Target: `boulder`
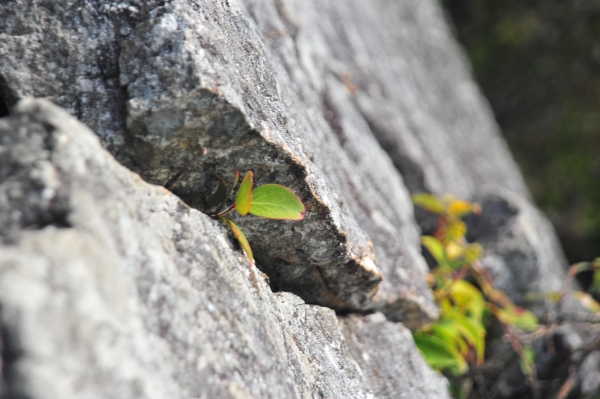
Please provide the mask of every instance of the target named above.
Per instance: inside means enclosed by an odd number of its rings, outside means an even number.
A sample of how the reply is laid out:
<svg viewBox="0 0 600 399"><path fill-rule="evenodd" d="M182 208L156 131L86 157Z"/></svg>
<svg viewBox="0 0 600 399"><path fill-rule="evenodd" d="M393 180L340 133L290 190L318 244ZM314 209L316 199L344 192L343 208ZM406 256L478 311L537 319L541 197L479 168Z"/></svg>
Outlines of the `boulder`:
<svg viewBox="0 0 600 399"><path fill-rule="evenodd" d="M0 35L0 73L7 103L28 95L51 98L96 130L104 146L129 168L139 173L148 182L167 186L190 206L206 211L203 200L214 186L214 174L231 181L235 170L254 170L257 184L278 183L292 188L307 205L306 219L301 223L284 223L252 218L237 219L256 251L258 266L270 276L273 289L294 292L307 301L343 310L381 309L392 320L401 320L415 328L433 319L437 313L423 276L427 268L419 252L418 237L408 193L396 168L373 136L370 128L354 103L354 89L343 73L309 57L318 44L310 37L295 43L294 23L293 4L275 2L225 2L176 0L166 3L86 3L86 7L31 3L27 8L13 3L0 7L0 18L12 21ZM309 25L299 28L300 33L315 30ZM55 51L44 43L57 43L61 47ZM269 38L271 26L280 38ZM328 37L318 39L325 48Z"/></svg>
<svg viewBox="0 0 600 399"><path fill-rule="evenodd" d="M331 309L309 304L291 293L272 293L267 276L249 265L222 224L188 206L164 188L148 184L122 166L105 150L92 132L62 110L44 100L23 100L13 109L11 118L0 119L0 287L1 397L56 398L314 398L396 398L392 391L379 391L378 387L391 383L398 392L414 392L413 398L447 398L444 379L435 375L419 355L407 330L379 317L375 330L392 332L381 344L392 346L399 362L410 361L400 375L393 372L399 368L394 362L366 362L354 358L344 335L347 329ZM388 350L357 332L365 350ZM371 317L356 316L352 319L372 323Z"/></svg>

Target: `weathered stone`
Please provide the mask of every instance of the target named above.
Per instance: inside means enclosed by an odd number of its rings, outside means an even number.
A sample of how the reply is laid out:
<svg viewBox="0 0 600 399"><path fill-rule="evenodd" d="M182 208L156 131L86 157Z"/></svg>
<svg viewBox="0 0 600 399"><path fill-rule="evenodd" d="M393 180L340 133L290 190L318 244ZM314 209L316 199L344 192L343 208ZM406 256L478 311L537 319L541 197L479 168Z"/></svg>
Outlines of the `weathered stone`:
<svg viewBox="0 0 600 399"><path fill-rule="evenodd" d="M468 66L443 19L443 11L435 0L379 0L366 2L358 0L345 1L343 8L335 1L282 0L279 4L290 22L285 26L295 41L299 59L312 76L323 70L335 71L341 80L352 87L352 100L345 108L352 107L357 117L354 121L355 126L366 124L389 155L411 193L430 192L437 194L451 193L461 198L474 200L485 199L491 192L509 201L519 215L515 233L521 238L504 238L502 243L493 244L488 240L488 257L483 264L501 278L500 286L508 290L518 302L531 290L545 291L557 289L565 274L566 262L553 228L546 218L530 203L530 196L523 179L502 138L490 110L470 76ZM427 216L417 209L417 217L424 231L432 232ZM265 42L283 48L284 39L279 37L270 38L264 27ZM262 16L266 13L257 5L256 16ZM351 152L353 140L348 140L347 150ZM340 121L350 120L343 112ZM473 240L480 240L474 234L470 234ZM264 25L272 24L273 16ZM517 263L521 258L527 265ZM326 46L312 45L324 42ZM501 222L509 225L510 219ZM287 60L294 57L280 57Z"/></svg>
<svg viewBox="0 0 600 399"><path fill-rule="evenodd" d="M384 345L393 345L402 357L418 365L415 369L408 367L402 375L383 374L376 379L374 365L353 359L333 310L306 304L299 298L289 293L272 294L263 274L248 265L241 252L234 250L224 225L191 208L163 188L150 185L120 165L103 149L93 133L57 107L41 100L25 100L14 109L11 119L0 119L0 213L2 220L0 251L0 328L2 380L2 397L53 398L305 398L397 398L383 391L374 395L372 389L390 383L400 392L444 391L444 380L423 378L430 375L407 333L389 335Z"/></svg>
<svg viewBox="0 0 600 399"><path fill-rule="evenodd" d="M485 250L482 262L491 275L496 286L505 292L520 305L531 305L531 299L543 292L560 290L564 280L566 259L554 234L550 222L528 201L521 196L505 191L496 190L478 194L473 199L481 205L482 211L480 215L471 215L466 220L468 224L468 239L482 244ZM544 310L542 306L535 310L541 315Z"/></svg>
<svg viewBox="0 0 600 399"><path fill-rule="evenodd" d="M318 82L310 82L301 69L297 57L287 65L276 65L278 57L294 54L292 38L283 55L266 46L236 5L205 4L200 14L189 1L173 1L161 17L140 25L125 43L120 57L121 79L130 94L128 124L134 147L147 147L148 151L134 150L143 177L149 181L164 182L174 170L187 169L174 191L192 205L211 173L232 177L234 169L253 169L258 182L280 182L296 191L308 206L307 218L303 223L285 224L259 220L239 219L239 223L257 249L260 267L268 273L277 288L298 293L307 300L341 309L353 309L391 304L389 316L407 321L407 312L413 325L419 325L436 314L422 279L424 264L417 251L417 231L413 228L409 201L399 175L354 111L346 87L331 77L327 70L319 71ZM322 111L326 99L332 113L335 106L344 107L345 140L339 140ZM258 15L273 24L282 23L274 3L264 3ZM374 261L384 273L384 286L374 306L368 303L379 277ZM294 77L289 76L286 67L298 69ZM327 100L324 91L326 84L334 85L327 92ZM207 153L198 158L199 148ZM181 149L191 143L187 152Z"/></svg>
<svg viewBox="0 0 600 399"><path fill-rule="evenodd" d="M0 7L0 19L11 18L13 22L0 35L0 50L3 54L0 72L11 101L25 95L48 96L97 130L105 146L121 161L149 182L164 185L181 173L181 177L171 189L193 207L202 208L202 195L208 193L213 172L231 180L234 170L254 169L257 183L276 182L293 188L308 206L307 219L301 223L286 223L247 218L238 220L256 250L259 267L268 273L275 289L293 291L308 301L342 309L379 308L391 318L417 326L437 315L430 293L422 278L426 268L418 249L418 233L413 223L412 208L400 175L372 135L369 124L355 104L353 84L344 80L344 66L324 62L329 56L330 31L318 37L311 37L338 16L335 12L321 15L321 21L297 25L293 4L279 1L253 2L176 1L142 6L134 1L98 4L90 1L80 6L56 5L47 0L48 5L27 2L11 3ZM42 43L60 43L60 51L42 47ZM377 296L373 297L383 276L384 280ZM353 18L363 18L360 7ZM306 8L322 7L317 1ZM384 2L374 8L383 12ZM116 87L117 77L124 88Z"/></svg>
<svg viewBox="0 0 600 399"><path fill-rule="evenodd" d="M371 372L364 374L366 386L370 387L376 397L403 398L409 399L423 398L440 399L449 397L447 382L441 375L435 372L428 367L421 356L417 355L410 331L400 324L390 323L380 312L362 317L354 315L340 318L344 334L351 354L363 370ZM430 382L422 385L421 380Z"/></svg>

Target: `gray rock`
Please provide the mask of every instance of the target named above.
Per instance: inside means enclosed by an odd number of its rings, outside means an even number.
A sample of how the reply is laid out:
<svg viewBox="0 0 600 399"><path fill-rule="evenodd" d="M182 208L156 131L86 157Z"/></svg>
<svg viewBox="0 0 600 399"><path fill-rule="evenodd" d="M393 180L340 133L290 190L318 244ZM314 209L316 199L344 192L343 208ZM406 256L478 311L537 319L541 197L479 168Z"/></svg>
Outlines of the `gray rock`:
<svg viewBox="0 0 600 399"><path fill-rule="evenodd" d="M531 300L543 292L560 290L564 280L566 260L563 254L550 222L528 201L519 195L505 191L497 190L481 193L472 198L482 206L481 215L472 215L467 218L468 230L467 238L472 241L477 241L483 245L485 252L482 262L491 275L496 286L507 293L518 304L531 306ZM533 308L540 316L544 309L540 305Z"/></svg>
<svg viewBox="0 0 600 399"><path fill-rule="evenodd" d="M434 373L426 368L407 332L388 336L385 345L393 345L404 360L410 359L402 375L382 374L386 381L379 381L371 364L353 358L333 310L303 303L301 299L289 293L272 294L264 274L248 265L241 252L232 248L232 242L222 224L189 207L164 188L148 184L124 168L102 149L93 133L63 111L43 100L24 100L14 110L11 118L0 119L0 226L0 327L2 382L1 397L56 398L314 398L396 398L385 392L373 394L374 387L391 384L401 392L444 392L444 380L423 378Z"/></svg>
<svg viewBox="0 0 600 399"><path fill-rule="evenodd" d="M284 0L280 3L290 22L285 26L295 40L299 60L315 75L319 76L318 70L334 71L342 81L352 85L353 97L344 109L353 108L354 126L366 124L402 174L404 185L412 192L451 193L463 199L478 201L508 201L517 216L512 230L496 240L471 234L472 241L487 241L484 265L498 277L500 287L508 291L515 300L521 302L529 291L546 291L558 289L564 277L567 264L552 225L533 205L521 174L501 136L490 109L472 80L468 66L444 19L442 9L435 0L404 0L346 1L343 8L335 1ZM282 48L284 39L278 37L269 39L268 28L263 28L265 42ZM423 230L430 233L433 229L426 215L416 211ZM513 222L513 215L507 215L497 222L508 225ZM343 111L338 126L350 118ZM345 147L351 152L353 141L351 137ZM258 16L264 15L263 9L256 6ZM265 25L272 26L271 18ZM324 42L326 46L313 45Z"/></svg>
<svg viewBox="0 0 600 399"><path fill-rule="evenodd" d="M0 35L0 73L11 99L29 95L50 97L96 129L104 144L119 160L150 182L163 185L182 174L172 190L193 207L202 208L202 195L210 191L212 172L231 180L234 170L254 169L258 184L276 182L294 189L308 206L307 219L301 223L285 223L247 218L238 220L256 250L259 266L269 274L274 289L294 291L308 301L340 309L381 308L393 320L403 320L415 328L437 315L430 293L422 277L427 267L419 253L418 232L413 222L412 208L401 177L375 139L340 74L319 60L309 59L318 42L328 56L326 35L314 42L308 35L316 26L294 27L293 5L279 2L195 2L176 0L155 9L132 2L98 4L86 1L85 6L50 6L8 4L0 7L0 18L15 21ZM43 48L41 43L60 43L61 51ZM51 83L36 82L31 76L34 72ZM73 57L58 62L62 52ZM116 87L117 77L124 88ZM375 298L382 276L384 280Z"/></svg>
<svg viewBox="0 0 600 399"><path fill-rule="evenodd" d="M448 391L448 383L445 378L428 367L421 356L417 354L410 331L400 324L390 323L380 312L362 317L354 315L341 318L342 329L352 356L358 363L363 370L371 370L364 375L367 384L377 397L402 398L412 399L421 398L441 399L450 397ZM430 382L427 384L420 384L422 380Z"/></svg>

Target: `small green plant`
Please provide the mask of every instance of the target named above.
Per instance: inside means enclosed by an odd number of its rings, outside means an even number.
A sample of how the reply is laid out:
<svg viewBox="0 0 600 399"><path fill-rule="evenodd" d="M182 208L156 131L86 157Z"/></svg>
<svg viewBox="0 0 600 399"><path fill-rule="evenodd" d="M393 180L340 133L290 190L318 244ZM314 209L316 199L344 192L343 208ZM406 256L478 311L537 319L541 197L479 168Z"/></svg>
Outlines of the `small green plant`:
<svg viewBox="0 0 600 399"><path fill-rule="evenodd" d="M224 209L239 179L240 174L236 171L234 182L229 189L223 179L217 175L219 182L215 191L207 201L207 211L213 211L207 213L213 218L222 220L231 230L238 241L248 260L251 267L254 263L254 257L249 243L241 229L231 220L224 216L234 210L244 217L249 214L260 217L278 220L303 220L306 210L304 204L291 190L283 186L275 184L266 184L253 189L253 171L248 171L240 184L232 204Z"/></svg>
<svg viewBox="0 0 600 399"><path fill-rule="evenodd" d="M527 375L534 373L532 351L520 345L517 339L510 339L514 334L512 329L525 330L534 330L538 325L537 318L532 313L513 304L503 292L495 288L490 275L482 266L479 260L483 253L482 247L476 243L468 243L465 238L466 224L460 219L470 213L478 213L482 210L478 205L457 199L450 195L446 195L441 198L425 193L412 196L413 202L428 211L437 215L437 227L433 236L421 236L421 242L438 264L428 276L428 282L432 288L435 300L440 309L440 315L438 319L416 331L413 335L417 346L428 363L435 369L441 370L457 377L465 373L471 365L480 365L484 362L486 327L485 321L488 315L494 316L504 327L511 343L521 358L522 368Z"/></svg>

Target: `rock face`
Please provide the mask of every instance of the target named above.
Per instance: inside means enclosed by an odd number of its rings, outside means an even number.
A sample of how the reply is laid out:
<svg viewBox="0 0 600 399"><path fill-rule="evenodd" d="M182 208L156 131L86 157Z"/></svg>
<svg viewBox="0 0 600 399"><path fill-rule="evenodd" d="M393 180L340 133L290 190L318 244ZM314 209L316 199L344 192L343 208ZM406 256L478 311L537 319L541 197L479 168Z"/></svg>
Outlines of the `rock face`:
<svg viewBox="0 0 600 399"><path fill-rule="evenodd" d="M20 102L10 119L0 121L0 182L0 212L2 219L0 255L0 327L2 343L3 397L54 398L190 398L395 398L394 392L410 393L413 398L438 398L447 396L444 381L425 365L406 330L389 322L380 314L372 333L394 346L395 361L354 359L356 346L367 352L379 344L362 331L374 318L354 316L351 323L339 322L333 310L307 304L291 293L273 294L260 271L249 268L241 253L233 249L222 224L187 206L162 187L149 185L117 163L108 153L103 150L94 134L63 111L43 100ZM392 380L396 391L380 391ZM343 334L351 334L354 340L348 344Z"/></svg>
<svg viewBox="0 0 600 399"><path fill-rule="evenodd" d="M422 277L427 268L419 252L417 229L412 221L412 207L400 175L372 135L367 124L352 103L352 92L335 71L310 59L310 42L296 44L288 30L293 28L294 14L287 14L288 5L276 2L254 5L249 3L176 0L148 12L150 6L87 3L85 7L43 7L33 2L28 9L17 3L4 6L0 17L16 21L7 28L0 45L3 57L0 73L4 78L8 101L28 95L51 97L97 131L104 144L119 160L150 182L163 185L180 173L181 177L172 190L191 206L203 209L202 196L208 194L213 173L231 179L235 170L253 169L258 183L275 182L291 187L308 206L306 221L293 224L247 218L238 222L254 246L260 268L269 274L274 288L292 291L308 301L342 310L381 309L391 318L418 326L432 319L437 313ZM44 69L56 85L33 85L29 79L33 69ZM56 41L59 36L63 52L71 57L59 62L60 53L40 49L41 43ZM263 36L272 28L282 37L276 46L268 46ZM46 30L37 20L56 21ZM74 70L76 64L88 68L84 71Z"/></svg>
<svg viewBox="0 0 600 399"><path fill-rule="evenodd" d="M4 394L8 397L378 398L439 398L447 395L445 381L425 365L404 325L412 330L434 319L438 313L424 278L427 267L419 249L419 228L428 231L427 217L413 213L409 192L447 192L483 202L484 213L470 222L475 240L486 240L486 264L519 300L530 287L510 282L525 275L537 290L554 289L562 277L563 257L550 227L529 201L522 179L472 81L435 0L347 0L343 7L335 0L245 0L97 1L19 0L0 2L0 115L26 97L45 97L90 127L97 137L71 117L43 100L23 100L0 125L0 326ZM252 243L259 270L249 268L222 225L206 215L206 197L215 187L215 174L232 181L235 170L254 170L257 184L278 183L293 188L308 208L303 222L272 221L251 217L235 218ZM521 258L528 270L518 270Z"/></svg>

